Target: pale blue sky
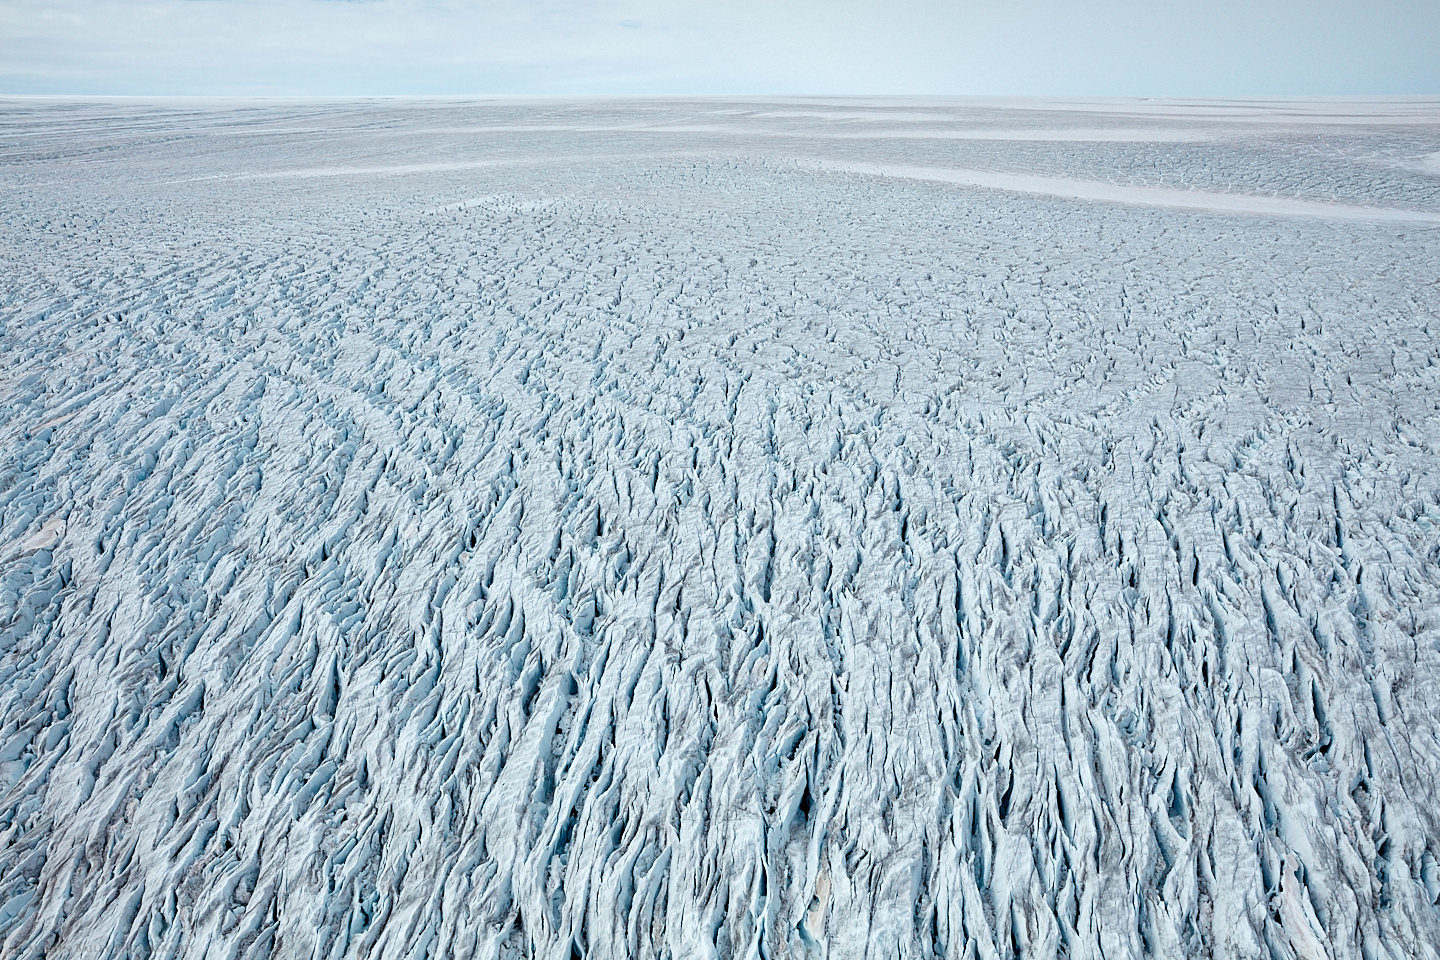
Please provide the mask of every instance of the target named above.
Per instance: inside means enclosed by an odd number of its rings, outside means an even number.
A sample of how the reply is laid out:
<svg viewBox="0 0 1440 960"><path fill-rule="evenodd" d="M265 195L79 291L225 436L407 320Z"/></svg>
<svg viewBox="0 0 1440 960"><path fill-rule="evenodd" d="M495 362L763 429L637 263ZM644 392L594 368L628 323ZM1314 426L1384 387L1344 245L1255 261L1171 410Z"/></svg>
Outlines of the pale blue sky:
<svg viewBox="0 0 1440 960"><path fill-rule="evenodd" d="M734 0L702 3L691 0L27 0L0 0L0 93L368 95L373 94L649 94L818 93L1221 96L1256 94L1440 94L1440 0L1219 0L1215 2L1010 0Z"/></svg>

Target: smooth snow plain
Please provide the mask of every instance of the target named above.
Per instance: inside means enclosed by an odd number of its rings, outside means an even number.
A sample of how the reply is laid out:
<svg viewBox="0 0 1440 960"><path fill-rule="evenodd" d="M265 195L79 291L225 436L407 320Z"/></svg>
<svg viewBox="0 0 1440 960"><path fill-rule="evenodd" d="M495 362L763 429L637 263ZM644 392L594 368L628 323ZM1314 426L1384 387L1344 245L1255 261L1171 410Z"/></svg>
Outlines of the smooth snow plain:
<svg viewBox="0 0 1440 960"><path fill-rule="evenodd" d="M1407 958L1440 957L1440 102L655 101L81 102L0 102L0 956L7 958L1138 957Z"/></svg>

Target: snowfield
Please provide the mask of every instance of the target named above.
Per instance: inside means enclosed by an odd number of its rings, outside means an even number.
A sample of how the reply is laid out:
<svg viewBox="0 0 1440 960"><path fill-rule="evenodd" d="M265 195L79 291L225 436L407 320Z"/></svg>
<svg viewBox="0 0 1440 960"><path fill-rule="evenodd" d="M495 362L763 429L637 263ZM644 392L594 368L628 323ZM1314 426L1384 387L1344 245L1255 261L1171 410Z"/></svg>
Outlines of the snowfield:
<svg viewBox="0 0 1440 960"><path fill-rule="evenodd" d="M10 100L0 110L0 958L361 958L1440 958L1440 142L1440 102L455 101L90 103Z"/></svg>

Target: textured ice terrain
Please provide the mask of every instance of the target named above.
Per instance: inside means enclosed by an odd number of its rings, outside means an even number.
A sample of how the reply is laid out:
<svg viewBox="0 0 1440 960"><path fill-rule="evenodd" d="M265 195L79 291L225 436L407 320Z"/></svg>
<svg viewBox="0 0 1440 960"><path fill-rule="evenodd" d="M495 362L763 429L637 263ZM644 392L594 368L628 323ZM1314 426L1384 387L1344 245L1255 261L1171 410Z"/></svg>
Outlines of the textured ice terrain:
<svg viewBox="0 0 1440 960"><path fill-rule="evenodd" d="M0 103L0 957L9 958L1135 957L1436 958L1440 949L1440 103L491 102L95 104Z"/></svg>

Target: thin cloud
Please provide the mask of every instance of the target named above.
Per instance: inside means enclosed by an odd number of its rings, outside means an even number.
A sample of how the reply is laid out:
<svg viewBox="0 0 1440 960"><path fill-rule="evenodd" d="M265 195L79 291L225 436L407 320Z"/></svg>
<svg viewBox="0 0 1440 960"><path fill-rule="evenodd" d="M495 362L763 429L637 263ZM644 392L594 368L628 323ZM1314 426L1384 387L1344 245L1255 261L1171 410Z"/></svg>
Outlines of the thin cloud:
<svg viewBox="0 0 1440 960"><path fill-rule="evenodd" d="M1440 23L1431 0L1397 0L1365 7L1340 0L1229 0L1198 7L1111 0L1082 4L1057 0L897 0L888 4L855 0L740 0L728 3L652 0L523 2L508 0L0 0L0 93L195 94L399 94L828 93L1104 95L1363 94L1440 92Z"/></svg>

